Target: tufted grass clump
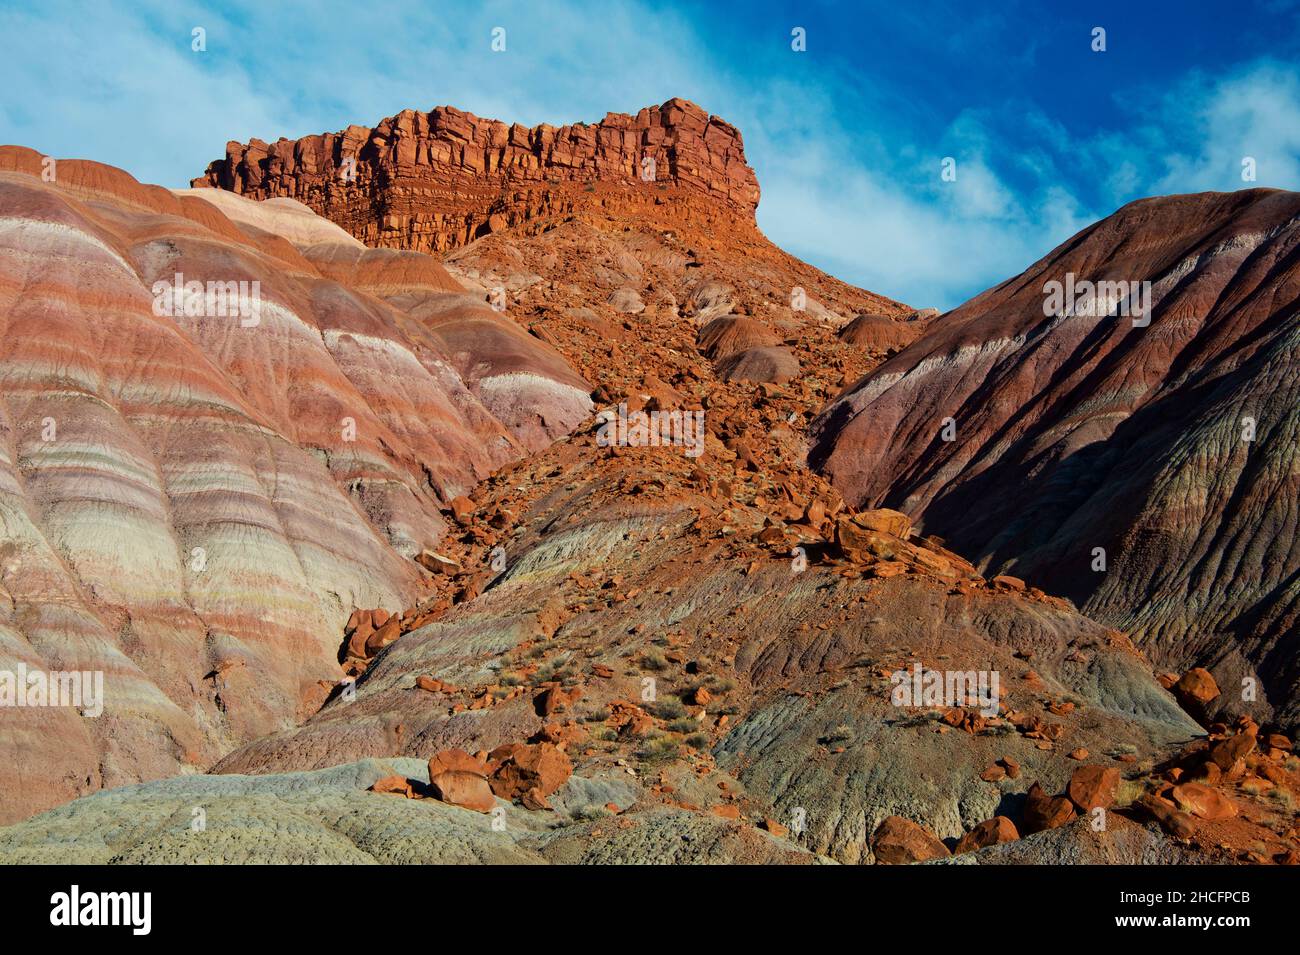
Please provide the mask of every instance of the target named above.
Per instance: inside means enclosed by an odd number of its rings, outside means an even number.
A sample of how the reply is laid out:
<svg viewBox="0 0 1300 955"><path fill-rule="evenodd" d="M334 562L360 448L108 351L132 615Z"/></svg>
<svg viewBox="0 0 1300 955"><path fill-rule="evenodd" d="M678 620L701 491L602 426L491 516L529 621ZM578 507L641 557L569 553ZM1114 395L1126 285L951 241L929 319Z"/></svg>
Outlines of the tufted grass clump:
<svg viewBox="0 0 1300 955"><path fill-rule="evenodd" d="M649 705L650 712L657 718L668 721L678 720L686 717L686 709L679 699L671 696Z"/></svg>
<svg viewBox="0 0 1300 955"><path fill-rule="evenodd" d="M671 736L660 734L661 735L647 737L642 746L637 752L638 757L647 762L664 762L674 759L679 755L680 747L678 741Z"/></svg>

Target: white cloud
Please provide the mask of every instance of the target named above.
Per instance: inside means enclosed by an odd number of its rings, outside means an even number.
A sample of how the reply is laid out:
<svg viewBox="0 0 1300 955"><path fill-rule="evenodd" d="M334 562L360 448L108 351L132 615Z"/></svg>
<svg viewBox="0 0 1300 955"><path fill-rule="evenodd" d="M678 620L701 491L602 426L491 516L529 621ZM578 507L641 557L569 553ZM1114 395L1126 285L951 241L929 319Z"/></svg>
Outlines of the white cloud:
<svg viewBox="0 0 1300 955"><path fill-rule="evenodd" d="M220 57L191 51L191 26L206 22L210 45L218 42L228 28L218 17L192 18L145 5L126 16L106 5L93 4L71 8L55 4L24 13L11 8L0 11L0 32L10 40L0 62L0 85L14 94L6 96L0 126L5 140L61 157L92 159L125 168L144 181L181 186L182 170L194 170L194 156L222 151L226 137L250 128L269 128L286 120L286 114L256 94L242 69Z"/></svg>
<svg viewBox="0 0 1300 955"><path fill-rule="evenodd" d="M1271 186L1294 189L1300 186L1300 78L1293 67L1261 62L1238 74L1211 83L1191 82L1166 101L1166 123L1180 123L1194 141L1201 143L1200 149L1187 153L1175 153L1164 156L1165 173L1154 186L1160 192L1240 189L1251 186ZM1257 182L1242 182L1242 160L1248 156L1256 162Z"/></svg>

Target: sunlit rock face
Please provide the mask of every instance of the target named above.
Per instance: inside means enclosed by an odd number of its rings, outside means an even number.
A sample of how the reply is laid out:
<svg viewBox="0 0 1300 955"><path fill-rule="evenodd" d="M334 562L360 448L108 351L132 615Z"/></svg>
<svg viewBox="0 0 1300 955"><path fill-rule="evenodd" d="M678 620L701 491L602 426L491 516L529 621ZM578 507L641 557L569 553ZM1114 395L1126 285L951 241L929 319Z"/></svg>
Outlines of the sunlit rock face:
<svg viewBox="0 0 1300 955"><path fill-rule="evenodd" d="M484 118L445 105L428 112L408 109L371 127L353 125L342 131L274 142L227 143L225 159L213 161L191 185L217 188L259 199L282 197L300 200L369 245L445 253L479 238L532 220L579 212L598 203L649 207L667 201L711 200L725 206L751 225L759 198L758 180L745 158L742 136L734 126L679 97L632 114L608 113L599 123L528 127Z"/></svg>
<svg viewBox="0 0 1300 955"><path fill-rule="evenodd" d="M586 383L550 347L520 331L508 317L467 296L439 263L420 254L370 249L290 199L263 204L213 190L173 193L97 163L64 160L52 165L30 149L0 148L0 670L103 672L103 715L83 716L73 707L0 706L0 820L16 819L93 789L205 767L235 745L291 724L316 710L338 678L338 634L353 606L406 607L421 591L422 570L409 558L444 536L444 503L532 447L565 433L590 413Z"/></svg>
<svg viewBox="0 0 1300 955"><path fill-rule="evenodd" d="M993 572L1005 570L1074 599L1087 615L1131 633L1156 662L1171 669L1208 664L1225 687L1256 679L1257 698L1225 693L1223 705L1265 716L1271 711L1293 726L1300 714L1300 356L1300 270L1296 267L1300 194L1259 189L1141 200L1083 231L1020 274L930 323L926 336L877 368L825 409L815 424L811 463L829 476L852 504L899 507ZM1089 309L1079 298L1082 281L1137 282L1138 297L1150 296L1149 316L1124 314L1112 305Z"/></svg>

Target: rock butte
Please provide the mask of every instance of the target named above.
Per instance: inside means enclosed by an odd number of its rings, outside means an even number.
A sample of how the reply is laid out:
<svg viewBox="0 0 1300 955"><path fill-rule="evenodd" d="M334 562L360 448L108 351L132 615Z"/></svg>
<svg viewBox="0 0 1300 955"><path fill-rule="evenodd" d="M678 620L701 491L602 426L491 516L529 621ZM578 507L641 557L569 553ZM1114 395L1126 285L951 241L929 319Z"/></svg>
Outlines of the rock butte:
<svg viewBox="0 0 1300 955"><path fill-rule="evenodd" d="M216 187L258 199L286 196L307 204L369 245L444 253L488 234L538 218L566 214L592 204L585 189L628 187L612 195L627 204L688 203L692 197L707 195L751 221L760 196L757 180L745 160L740 131L690 102L676 98L632 115L611 113L596 124L527 127L481 118L445 105L426 113L407 109L371 128L359 126L291 141L228 143L225 159L215 161L191 185Z"/></svg>

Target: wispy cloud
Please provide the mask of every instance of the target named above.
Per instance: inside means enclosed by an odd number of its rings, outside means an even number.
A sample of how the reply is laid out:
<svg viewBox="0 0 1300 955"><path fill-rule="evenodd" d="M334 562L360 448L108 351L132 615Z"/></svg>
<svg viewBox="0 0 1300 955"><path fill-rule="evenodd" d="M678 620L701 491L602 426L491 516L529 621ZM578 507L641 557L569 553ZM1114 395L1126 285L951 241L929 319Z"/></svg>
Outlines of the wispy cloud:
<svg viewBox="0 0 1300 955"><path fill-rule="evenodd" d="M1188 80L1164 102L1166 122L1185 130L1184 152L1172 151L1160 157L1167 172L1155 183L1158 191L1230 190L1253 184L1293 188L1300 182L1300 77L1293 66L1264 61L1228 77L1211 80L1199 76ZM1252 183L1242 182L1243 162L1252 162L1257 179Z"/></svg>

